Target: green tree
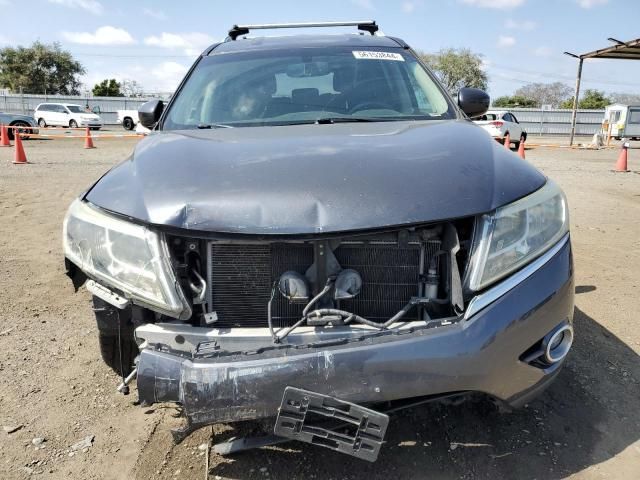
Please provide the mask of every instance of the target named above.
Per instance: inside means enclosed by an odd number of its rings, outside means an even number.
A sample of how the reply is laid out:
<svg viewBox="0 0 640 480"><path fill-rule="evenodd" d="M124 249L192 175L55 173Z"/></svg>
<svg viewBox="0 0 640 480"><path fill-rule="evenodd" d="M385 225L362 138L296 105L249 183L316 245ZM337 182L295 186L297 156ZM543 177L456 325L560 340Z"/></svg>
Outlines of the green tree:
<svg viewBox="0 0 640 480"><path fill-rule="evenodd" d="M511 96L504 96L496 98L492 103L493 107L509 108L520 107L526 108L530 108L538 106L536 100L524 96L516 95Z"/></svg>
<svg viewBox="0 0 640 480"><path fill-rule="evenodd" d="M106 79L101 82L97 84L93 87L92 92L94 96L113 97L117 97L124 96L120 89L120 84L114 79Z"/></svg>
<svg viewBox="0 0 640 480"><path fill-rule="evenodd" d="M6 47L0 50L0 87L4 87L16 92L22 91L27 93L72 95L79 94L80 83L78 76L84 74L85 70L81 63L75 60L69 52L62 50L59 42L49 45L36 41L29 47Z"/></svg>
<svg viewBox="0 0 640 480"><path fill-rule="evenodd" d="M604 92L593 89L586 89L583 96L578 103L578 109L602 109L613 102L612 100L605 96ZM574 97L572 97L561 104L560 108L573 109Z"/></svg>
<svg viewBox="0 0 640 480"><path fill-rule="evenodd" d="M424 62L433 70L445 87L450 93L455 94L461 87L471 87L483 89L487 90L488 78L486 73L482 67L482 56L474 53L468 49L460 49L448 48L440 51L434 54L430 54L422 52L418 54Z"/></svg>

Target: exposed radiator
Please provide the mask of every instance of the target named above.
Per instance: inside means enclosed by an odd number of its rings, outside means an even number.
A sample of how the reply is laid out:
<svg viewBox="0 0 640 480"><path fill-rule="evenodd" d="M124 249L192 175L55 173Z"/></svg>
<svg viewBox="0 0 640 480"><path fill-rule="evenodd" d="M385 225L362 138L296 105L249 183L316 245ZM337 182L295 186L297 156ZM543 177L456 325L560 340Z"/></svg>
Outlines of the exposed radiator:
<svg viewBox="0 0 640 480"><path fill-rule="evenodd" d="M265 327L267 323L267 304L270 298L273 285L286 270L295 270L303 275L313 262L313 245L296 243L250 244L211 242L210 247L210 265L209 280L211 305L218 318L217 327ZM408 302L411 297L419 294L420 257L420 242L410 243L400 246L391 242L344 242L333 252L343 269L352 268L359 272L363 280L363 287L358 296L353 299L341 301L338 307L377 321L389 319ZM272 318L275 327L289 326L300 319L304 305L289 302L276 290L272 308ZM439 248L440 241L425 242L425 260L426 264ZM417 312L412 311L405 319L417 319Z"/></svg>

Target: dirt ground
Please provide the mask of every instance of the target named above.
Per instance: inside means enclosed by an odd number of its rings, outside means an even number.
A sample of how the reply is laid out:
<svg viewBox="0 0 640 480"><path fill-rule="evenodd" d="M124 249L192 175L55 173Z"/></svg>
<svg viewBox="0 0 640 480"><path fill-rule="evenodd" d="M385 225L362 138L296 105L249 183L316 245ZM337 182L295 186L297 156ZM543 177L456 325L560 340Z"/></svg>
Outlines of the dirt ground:
<svg viewBox="0 0 640 480"><path fill-rule="evenodd" d="M559 379L543 396L525 408L509 414L499 413L483 402L449 406L433 405L410 410L393 419L379 461L373 465L322 449L293 443L225 458L211 454L209 478L317 478L348 479L407 478L511 478L524 479L579 478L640 478L640 329L637 317L640 307L640 147L629 151L631 174L612 174L617 150L586 151L551 148L529 148L526 158L562 185L569 198L576 272L575 346ZM24 143L31 165L12 165L13 148L0 148L0 378L0 426L21 428L13 432L0 431L0 478L148 479L205 478L205 453L197 447L208 440L210 429L201 430L175 448L168 431L179 424L174 408L142 408L136 405L136 390L126 397L115 392L118 379L99 359L96 328L87 291L74 292L63 271L60 234L64 211L75 196L130 152L137 139L97 139L97 150L83 150L81 140L31 140ZM94 436L91 446L74 450L70 447L88 436ZM214 429L221 439L235 434L227 427Z"/></svg>

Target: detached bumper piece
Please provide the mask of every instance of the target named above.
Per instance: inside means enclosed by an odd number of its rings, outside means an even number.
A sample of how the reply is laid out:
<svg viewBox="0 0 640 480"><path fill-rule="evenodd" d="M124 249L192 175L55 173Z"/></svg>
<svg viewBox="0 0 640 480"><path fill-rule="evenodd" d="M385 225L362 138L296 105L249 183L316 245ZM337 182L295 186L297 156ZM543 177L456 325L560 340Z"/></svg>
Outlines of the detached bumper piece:
<svg viewBox="0 0 640 480"><path fill-rule="evenodd" d="M286 387L274 429L276 435L328 448L371 462L376 461L381 448L389 421L388 415L348 402L324 395L292 387ZM332 420L338 421L330 425Z"/></svg>

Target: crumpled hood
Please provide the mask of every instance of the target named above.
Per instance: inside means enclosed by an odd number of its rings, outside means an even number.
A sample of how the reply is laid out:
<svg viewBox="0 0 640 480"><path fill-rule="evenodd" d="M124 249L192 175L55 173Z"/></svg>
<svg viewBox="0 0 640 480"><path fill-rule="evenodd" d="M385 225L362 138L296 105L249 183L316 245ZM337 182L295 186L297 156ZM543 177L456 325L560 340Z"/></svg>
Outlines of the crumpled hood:
<svg viewBox="0 0 640 480"><path fill-rule="evenodd" d="M108 172L86 195L87 200L105 209L132 217L143 222L197 231L249 234L311 234L375 228L448 219L485 213L534 191L544 184L545 178L533 167L494 141L480 128L466 121L425 121L308 125L158 132L139 142L131 157Z"/></svg>

